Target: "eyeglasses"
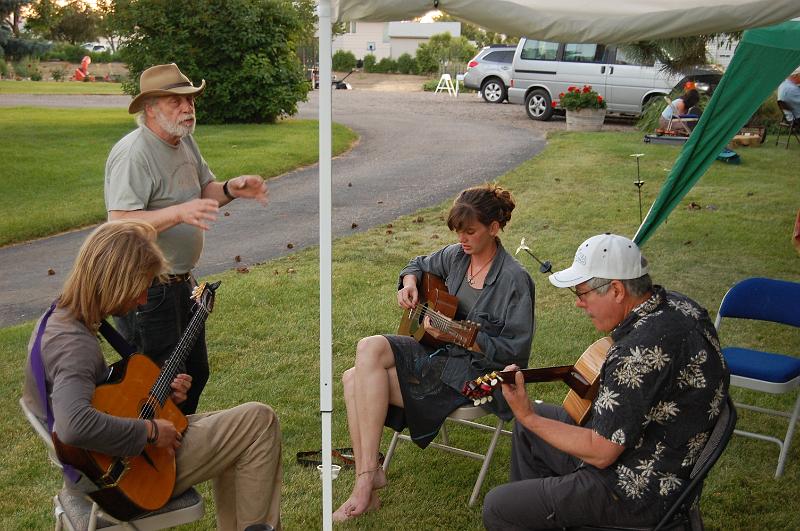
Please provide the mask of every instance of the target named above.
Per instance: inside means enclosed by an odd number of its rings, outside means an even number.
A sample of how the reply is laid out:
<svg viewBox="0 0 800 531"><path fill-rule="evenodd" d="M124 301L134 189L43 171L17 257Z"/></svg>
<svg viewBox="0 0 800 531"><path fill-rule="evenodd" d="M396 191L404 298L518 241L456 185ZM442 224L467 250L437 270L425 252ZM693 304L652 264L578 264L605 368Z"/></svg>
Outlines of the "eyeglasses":
<svg viewBox="0 0 800 531"><path fill-rule="evenodd" d="M578 292L575 288L571 287L568 288L579 300L584 301L583 297L591 292L608 285L614 281L609 281L605 283L582 292Z"/></svg>

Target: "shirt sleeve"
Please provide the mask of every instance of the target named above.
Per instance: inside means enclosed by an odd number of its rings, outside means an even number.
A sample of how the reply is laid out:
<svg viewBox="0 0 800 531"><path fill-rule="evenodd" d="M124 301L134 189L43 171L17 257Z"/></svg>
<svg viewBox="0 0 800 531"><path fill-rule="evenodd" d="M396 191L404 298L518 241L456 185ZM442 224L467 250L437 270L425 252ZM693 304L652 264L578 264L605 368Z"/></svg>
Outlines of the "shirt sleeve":
<svg viewBox="0 0 800 531"><path fill-rule="evenodd" d="M122 211L146 210L149 204L154 185L154 181L145 162L137 160L128 152L112 153L106 163L105 184L105 202L107 211L117 210Z"/></svg>
<svg viewBox="0 0 800 531"><path fill-rule="evenodd" d="M47 343L48 368L53 382L50 396L54 420L54 429L60 441L69 445L116 456L128 456L140 454L146 444L147 432L146 421L113 416L99 411L92 405L96 384L97 364L85 362L93 358L103 366L102 355L98 345L90 345L88 340L95 341L92 336L72 335L59 335Z"/></svg>
<svg viewBox="0 0 800 531"><path fill-rule="evenodd" d="M216 180L215 174L211 171L209 166L201 154L199 149L193 137L188 137L190 148L197 162L197 170L200 189L202 190L210 183Z"/></svg>
<svg viewBox="0 0 800 531"><path fill-rule="evenodd" d="M445 280L448 275L453 257L453 246L451 245L437 251L429 255L418 256L410 260L406 266L400 273L398 281L398 290L403 288L402 280L404 276L411 274L416 276L418 284L421 279L424 272L430 273L440 277Z"/></svg>

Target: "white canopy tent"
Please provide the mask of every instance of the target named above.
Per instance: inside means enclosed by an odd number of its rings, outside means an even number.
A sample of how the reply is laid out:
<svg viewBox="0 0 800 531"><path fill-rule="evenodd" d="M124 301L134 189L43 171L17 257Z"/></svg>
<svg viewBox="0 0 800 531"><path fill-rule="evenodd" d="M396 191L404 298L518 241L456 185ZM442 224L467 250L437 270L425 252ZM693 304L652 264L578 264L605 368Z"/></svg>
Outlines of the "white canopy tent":
<svg viewBox="0 0 800 531"><path fill-rule="evenodd" d="M319 0L320 71L319 115L320 287L320 405L322 432L323 483L323 530L332 530L331 426L333 406L332 395L332 262L331 199L331 123L332 119L331 60L331 23L341 21L391 21L406 20L421 16L433 9L441 9L458 18L496 32L526 36L551 41L574 42L622 43L663 38L733 31L770 25L800 16L800 0L597 0L576 5L554 5L552 0L500 0L492 1L456 0Z"/></svg>

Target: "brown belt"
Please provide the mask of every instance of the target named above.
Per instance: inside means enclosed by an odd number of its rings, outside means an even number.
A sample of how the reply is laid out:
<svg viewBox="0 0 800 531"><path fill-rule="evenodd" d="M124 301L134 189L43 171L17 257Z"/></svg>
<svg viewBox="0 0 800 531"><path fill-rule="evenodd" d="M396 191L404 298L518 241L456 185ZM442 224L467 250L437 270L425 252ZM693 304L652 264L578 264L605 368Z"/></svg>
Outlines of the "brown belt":
<svg viewBox="0 0 800 531"><path fill-rule="evenodd" d="M164 276L161 284L175 284L190 281L191 277L191 272L180 274L169 274ZM158 280L154 281L154 285L158 283Z"/></svg>

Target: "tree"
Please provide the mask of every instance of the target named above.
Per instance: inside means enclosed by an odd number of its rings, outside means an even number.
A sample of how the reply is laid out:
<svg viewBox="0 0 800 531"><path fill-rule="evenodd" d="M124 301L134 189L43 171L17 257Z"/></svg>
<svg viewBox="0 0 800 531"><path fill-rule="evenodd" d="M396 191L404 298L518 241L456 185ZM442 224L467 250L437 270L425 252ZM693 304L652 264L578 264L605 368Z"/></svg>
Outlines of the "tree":
<svg viewBox="0 0 800 531"><path fill-rule="evenodd" d="M427 43L420 44L416 53L417 68L420 73L430 73L438 71L440 66L455 62L466 62L475 55L476 51L475 47L463 35L457 38L452 37L448 32L431 36Z"/></svg>
<svg viewBox="0 0 800 531"><path fill-rule="evenodd" d="M486 30L480 27L467 22L463 22L448 14L443 13L433 19L437 22L461 22L461 35L465 37L469 40L475 43L478 48L482 48L491 44L507 44L512 45L518 43L519 36L510 36Z"/></svg>
<svg viewBox="0 0 800 531"><path fill-rule="evenodd" d="M305 99L309 88L295 49L308 30L301 27L304 22L294 5L286 0L174 0L167 2L160 0L118 0L113 26L125 43L119 50L130 71L131 80L123 86L130 95L138 93L138 79L141 72L152 65L175 62L188 77L196 82L206 78L207 86L197 110L199 120L209 123L248 122L273 122L282 115L291 115L297 112L297 102Z"/></svg>
<svg viewBox="0 0 800 531"><path fill-rule="evenodd" d="M46 39L66 41L75 44L95 40L98 34L98 28L100 21L99 15L86 3L80 0L73 0L61 6L53 0L38 0L33 6L32 11L26 22L27 28L34 33Z"/></svg>
<svg viewBox="0 0 800 531"><path fill-rule="evenodd" d="M31 3L31 0L0 0L0 58L6 57L18 60L25 56L41 53L47 49L47 44L22 37L19 27L20 14L23 7Z"/></svg>
<svg viewBox="0 0 800 531"><path fill-rule="evenodd" d="M742 32L729 32L731 33L711 34L648 41L642 41L621 46L624 53L633 60L644 64L657 61L661 63L665 72L676 74L696 66L708 64L707 44L713 40L720 37L729 41L741 39Z"/></svg>

